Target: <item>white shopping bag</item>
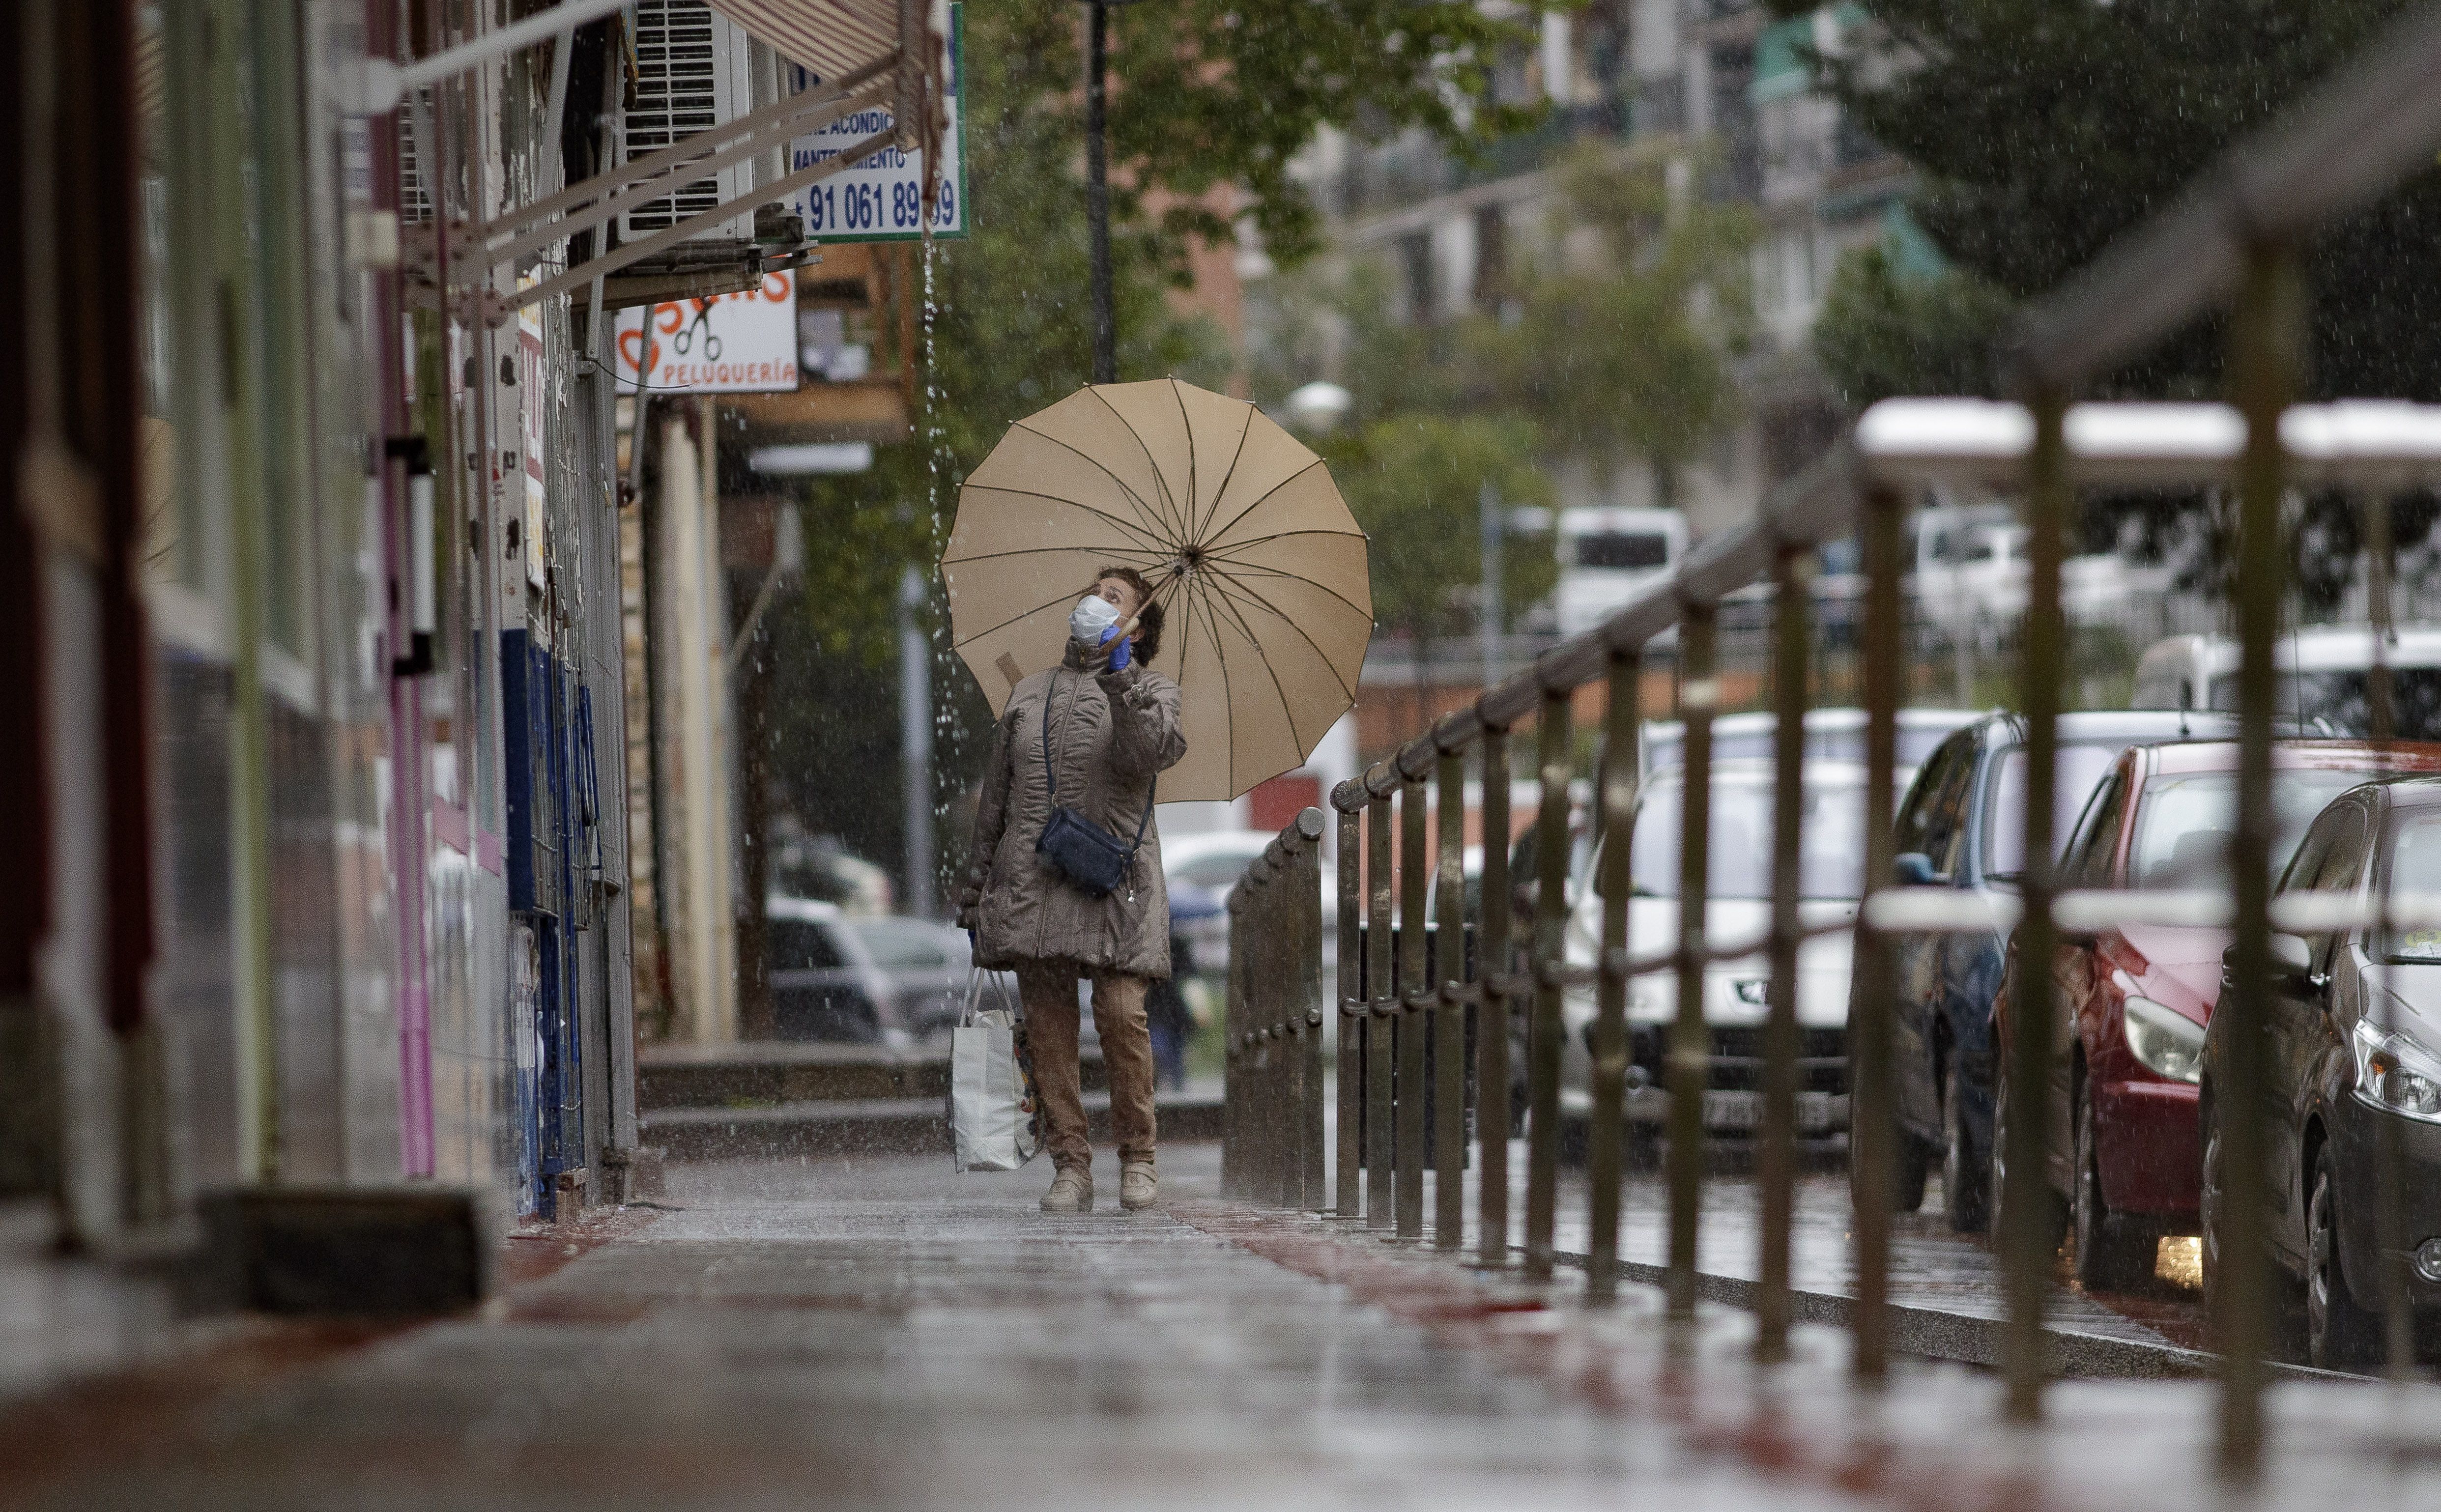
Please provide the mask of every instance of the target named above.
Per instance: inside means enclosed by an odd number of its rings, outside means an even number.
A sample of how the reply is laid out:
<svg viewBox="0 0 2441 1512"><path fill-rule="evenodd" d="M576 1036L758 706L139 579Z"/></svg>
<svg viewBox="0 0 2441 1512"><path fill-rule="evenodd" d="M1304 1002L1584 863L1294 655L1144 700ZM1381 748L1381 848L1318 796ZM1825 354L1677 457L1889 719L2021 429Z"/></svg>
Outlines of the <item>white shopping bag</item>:
<svg viewBox="0 0 2441 1512"><path fill-rule="evenodd" d="M978 969L970 979L966 1010L952 1035L950 1110L956 1170L1012 1171L1029 1161L1040 1148L1040 1111L1015 1014L1005 1005L986 1009L981 1005L986 975Z"/></svg>

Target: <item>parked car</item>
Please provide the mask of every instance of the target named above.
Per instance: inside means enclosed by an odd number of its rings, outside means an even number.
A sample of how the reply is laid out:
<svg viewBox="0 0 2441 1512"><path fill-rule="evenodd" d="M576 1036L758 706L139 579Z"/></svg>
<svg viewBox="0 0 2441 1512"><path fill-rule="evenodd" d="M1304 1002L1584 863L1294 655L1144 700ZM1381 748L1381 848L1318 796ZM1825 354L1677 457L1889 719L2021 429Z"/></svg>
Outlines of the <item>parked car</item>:
<svg viewBox="0 0 2441 1512"><path fill-rule="evenodd" d="M912 1044L955 1025L962 1013L969 981L970 951L964 932L929 920L903 916L849 914L834 904L805 898L771 897L766 907L768 961L781 1038ZM1014 978L999 973L1010 999L1014 1001Z"/></svg>
<svg viewBox="0 0 2441 1512"><path fill-rule="evenodd" d="M1989 931L1898 936L1894 1087L1903 1137L1895 1199L1902 1212L1921 1205L1931 1164L1941 1163L1945 1217L1962 1233L1984 1228L1992 1110L1991 1012L2003 970L2005 939L1998 922ZM2024 725L2016 713L1992 713L1956 731L1932 753L1897 807L1894 844L1900 883L1950 887L1984 899L2013 891L2023 862ZM2094 786L2131 743L2195 736L2231 738L2236 733L2232 716L2206 712L2113 711L2066 713L2060 717L2054 834L2066 838Z"/></svg>
<svg viewBox="0 0 2441 1512"><path fill-rule="evenodd" d="M1722 761L1712 766L1706 936L1714 945L1762 940L1769 926L1772 870L1774 763ZM1761 951L1707 966L1703 993L1704 1016L1710 1034L1710 1084L1705 1097L1705 1126L1717 1134L1745 1134L1760 1125L1763 1027L1767 1014L1768 963ZM1814 1139L1843 1133L1847 1125L1846 1033L1853 932L1838 930L1813 936L1799 946L1797 1005L1801 1035L1798 1130ZM1851 763L1807 763L1804 777L1805 819L1800 853L1804 922L1810 927L1853 922L1862 889L1864 768ZM1654 775L1638 796L1630 850L1629 953L1648 957L1673 948L1679 929L1680 819L1685 773L1674 769ZM1626 1008L1631 1057L1626 1114L1632 1124L1656 1126L1666 1119L1665 1039L1677 1007L1677 973L1666 970L1631 979ZM1564 992L1563 1111L1575 1118L1589 1113L1595 992L1590 986ZM1596 886L1606 838L1588 854L1564 936L1566 960L1590 966L1600 960L1603 901Z"/></svg>
<svg viewBox="0 0 2441 1512"><path fill-rule="evenodd" d="M2441 931L2422 928L2390 932L2361 929L2269 938L2274 975L2264 1041L2268 1073L2260 1108L2235 1111L2222 1103L2234 1031L2231 1015L2216 1016L2204 1039L2200 1087L2204 1145L2200 1197L2204 1281L2210 1291L2223 1253L2224 1128L2231 1117L2257 1118L2266 1128L2269 1250L2276 1266L2303 1284L2307 1347L2313 1363L2327 1367L2364 1366L2378 1356L2377 1147L2385 1125L2397 1134L2402 1155L2406 1286L2427 1346L2441 1314ZM2296 851L2278 890L2361 895L2385 888L2397 894L2441 893L2441 780L2420 778L2373 783L2342 794L2319 815Z"/></svg>
<svg viewBox="0 0 2441 1512"><path fill-rule="evenodd" d="M2369 734L2369 683L2377 647L2372 627L2360 623L2304 627L2274 642L2277 711L2307 729L2322 721L2331 734ZM2148 648L2139 658L2130 707L2234 710L2239 644L2231 637L2187 635L2166 638ZM2441 625L2398 625L2380 648L2382 661L2392 669L2396 736L2420 740L2441 739Z"/></svg>
<svg viewBox="0 0 2441 1512"><path fill-rule="evenodd" d="M2120 923L2088 932L2061 930L2051 974L2067 997L2057 1005L2063 1033L2052 1061L2048 1174L2059 1199L2056 1215L2072 1228L2077 1278L2089 1288L2125 1289L2153 1274L2159 1238L2196 1231L2200 1142L2196 1091L2206 1029L2218 997L2228 929ZM2170 891L2226 887L2226 852L2235 822L2234 789L2238 753L2235 742L2189 742L2130 747L2096 788L2061 858L2061 884L2070 889ZM2284 870L2307 826L2333 798L2383 771L2441 772L2441 745L2378 748L2359 741L2293 741L2274 747L2272 872ZM2010 992L2005 983L1995 1010L1999 1090L1991 1191L1999 1191L2011 1060L2018 1046L2010 1030ZM2014 942L2006 982L2023 968Z"/></svg>

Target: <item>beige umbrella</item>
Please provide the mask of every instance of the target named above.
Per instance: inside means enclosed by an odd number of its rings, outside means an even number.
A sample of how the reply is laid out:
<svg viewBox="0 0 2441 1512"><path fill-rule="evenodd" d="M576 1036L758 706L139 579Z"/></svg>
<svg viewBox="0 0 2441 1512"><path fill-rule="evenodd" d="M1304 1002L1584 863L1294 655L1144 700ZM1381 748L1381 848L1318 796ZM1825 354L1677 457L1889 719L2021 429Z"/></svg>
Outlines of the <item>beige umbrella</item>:
<svg viewBox="0 0 2441 1512"><path fill-rule="evenodd" d="M1155 669L1181 684L1186 756L1160 779L1162 800L1233 799L1268 778L1300 765L1353 700L1372 624L1365 538L1318 457L1249 404L1170 380L1090 387L1014 425L962 488L956 524L942 561L956 647L998 713L1020 679L1058 662L1071 609L1106 564L1143 571L1167 616Z"/></svg>

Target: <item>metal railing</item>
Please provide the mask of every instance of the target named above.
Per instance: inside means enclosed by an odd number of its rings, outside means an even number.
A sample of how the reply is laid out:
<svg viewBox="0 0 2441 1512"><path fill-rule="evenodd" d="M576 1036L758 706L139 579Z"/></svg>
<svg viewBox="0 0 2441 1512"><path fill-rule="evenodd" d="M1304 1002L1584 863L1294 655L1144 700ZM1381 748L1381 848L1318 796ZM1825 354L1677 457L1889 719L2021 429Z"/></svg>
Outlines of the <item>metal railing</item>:
<svg viewBox="0 0 2441 1512"><path fill-rule="evenodd" d="M1275 837L1229 893L1225 1029L1227 1087L1223 1122L1222 1194L1289 1208L1318 1207L1325 1197L1325 1006L1320 979L1323 916L1319 899L1320 846L1326 820L1321 809L1308 808Z"/></svg>
<svg viewBox="0 0 2441 1512"><path fill-rule="evenodd" d="M1671 577L1593 631L1564 642L1329 795L1337 819L1337 1127L1331 1184L1322 1181L1319 1059L1317 811L1302 814L1232 899L1229 1190L1423 1238L1425 1169L1432 1169L1434 1244L1460 1247L1470 1120L1461 1057L1474 1013L1478 1261L1509 1266L1509 1015L1526 1013L1527 1165L1521 1270L1533 1281L1553 1276L1561 1143L1562 991L1589 976L1564 958L1576 692L1605 682L1604 741L1587 820L1602 837L1586 1161L1589 1298L1606 1301L1617 1286L1629 978L1660 965L1677 974L1667 1048L1668 1317L1692 1318L1707 1137L1702 1107L1710 1053L1701 966L1753 952L1757 941L1713 946L1705 931L1716 628L1723 598L1758 581L1773 583L1771 705L1778 716L1763 1111L1756 1149L1762 1239L1758 1356L1787 1350L1798 1071L1799 816L1813 627L1806 581L1817 545L1856 531L1866 585L1857 634L1866 710L1865 877L1849 1023L1854 1375L1875 1383L1889 1371L1890 1220L1900 1137L1894 1111L1895 931L1950 927L1917 891L1894 888L1895 711L1906 698L1903 518L1912 491L1962 477L2016 493L2029 527L2029 600L2016 647L2028 763L2017 952L2034 961L2110 901L2061 890L2052 829L2067 624L2060 595L2065 533L2080 486L2228 486L2239 505L2233 616L2240 641L2240 749L2231 895L2142 906L2224 921L2233 931L2231 986L2216 1011L2237 1021L2217 1098L2255 1107L2268 1071L2255 1033L2269 1012L2274 640L2285 583L2280 504L2294 484L2380 491L2441 480L2441 408L2383 404L2294 406L2303 319L2296 248L2314 224L2370 199L2441 147L2441 9L2412 16L2301 111L2230 154L2189 197L2024 320L2010 369L2023 404L1896 400L1872 407L1829 455L1771 493L1749 521L1704 540ZM2050 1057L2011 1056L1998 1245L2008 1297L2007 1413L2021 1421L2040 1415L2055 1236L2045 1215ZM1676 628L1676 715L1685 722L1677 945L1665 962L1629 956L1627 920L1642 647ZM2230 1175L2212 1322L2223 1353L2220 1462L2233 1479L2257 1472L2269 1293L2265 1182ZM2231 295L2228 405L2069 405L2068 396ZM1512 940L1508 845L1510 737L1530 718L1540 783L1530 929ZM1478 764L1483 873L1473 963L1463 943L1462 790L1468 760ZM2018 973L2008 1012L2016 1044L2051 1045L2059 1010L2051 972ZM1437 947L1427 960L1427 782L1438 785ZM2262 1172L2267 1140L2258 1119L2228 1120L2228 1170ZM2394 1366L2403 1345L2404 1280L2384 1277ZM2432 900L2402 898L2382 919L2423 918ZM2395 1150L2382 1187L2398 1191Z"/></svg>

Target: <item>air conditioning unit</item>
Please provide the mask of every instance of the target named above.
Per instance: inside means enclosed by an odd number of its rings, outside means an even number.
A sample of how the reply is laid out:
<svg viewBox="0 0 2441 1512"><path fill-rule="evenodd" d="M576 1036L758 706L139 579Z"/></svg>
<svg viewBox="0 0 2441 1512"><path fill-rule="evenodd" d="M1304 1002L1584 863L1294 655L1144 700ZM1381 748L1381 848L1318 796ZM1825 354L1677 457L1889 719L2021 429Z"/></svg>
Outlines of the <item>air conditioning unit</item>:
<svg viewBox="0 0 2441 1512"><path fill-rule="evenodd" d="M637 0L632 26L637 74L633 106L623 114L624 160L634 161L752 110L751 41L746 32L700 0ZM619 229L622 242L633 242L664 230L681 221L749 194L755 186L755 161L751 157L622 213ZM739 214L698 230L690 241L747 241L752 238L753 220L750 203Z"/></svg>

